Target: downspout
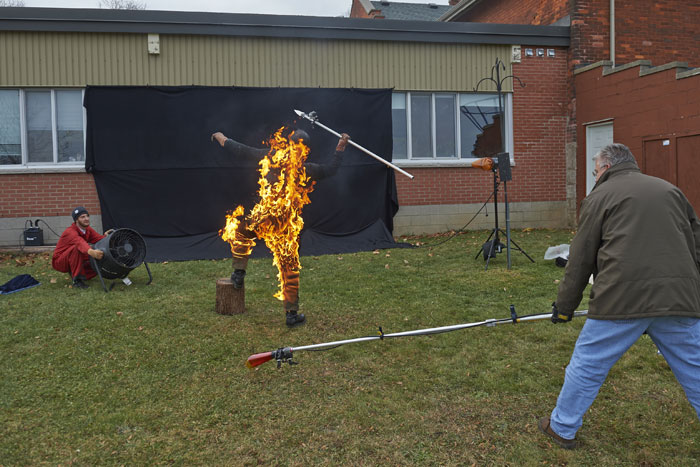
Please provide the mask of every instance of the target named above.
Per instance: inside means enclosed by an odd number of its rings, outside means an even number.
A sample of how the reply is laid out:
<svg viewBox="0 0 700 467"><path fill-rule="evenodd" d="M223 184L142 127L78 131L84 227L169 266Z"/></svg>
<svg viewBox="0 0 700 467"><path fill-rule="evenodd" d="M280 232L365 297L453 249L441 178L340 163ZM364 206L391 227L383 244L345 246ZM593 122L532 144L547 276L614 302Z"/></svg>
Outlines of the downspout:
<svg viewBox="0 0 700 467"><path fill-rule="evenodd" d="M613 69L615 66L615 0L610 0L610 59Z"/></svg>

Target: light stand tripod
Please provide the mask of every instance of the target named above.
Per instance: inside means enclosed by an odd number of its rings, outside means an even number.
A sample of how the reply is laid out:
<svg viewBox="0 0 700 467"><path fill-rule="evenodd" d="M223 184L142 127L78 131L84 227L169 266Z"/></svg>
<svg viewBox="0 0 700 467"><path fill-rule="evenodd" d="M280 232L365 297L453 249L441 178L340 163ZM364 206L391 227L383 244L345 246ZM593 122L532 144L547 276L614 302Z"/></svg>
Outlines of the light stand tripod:
<svg viewBox="0 0 700 467"><path fill-rule="evenodd" d="M494 199L494 207L495 225L485 242L475 257L476 260L482 252L486 261L485 270L487 270L491 258L495 257L497 253L501 253L505 246L507 250L507 261L508 269L511 269L510 246L512 244L514 248L524 254L532 263L536 262L510 237L510 214L507 196L507 181L511 179L510 172L510 159L508 153L502 153L498 155L498 162L492 166L494 185L493 197ZM506 232L499 228L498 209L498 196L499 176L504 186L506 217ZM501 243L499 234L506 235L506 244Z"/></svg>
<svg viewBox="0 0 700 467"><path fill-rule="evenodd" d="M505 150L505 115L502 92L503 82L509 78L519 83L521 87L525 86L519 78L513 75L509 75L501 78L500 72L505 69L505 64L497 57L491 72L491 76L480 80L474 88L475 93L482 82L491 82L496 86L498 102L498 109L500 136L500 145L501 151L498 155L497 164L492 167L494 178L495 227L482 247L480 251L484 253L486 262L485 270L488 269L489 260L502 250L504 245L507 250L507 268L511 269L511 243L529 259L534 263L533 259L512 240L510 234L510 213L507 195L507 181L512 179L510 168L510 156ZM504 184L506 219L506 232L501 231L498 225L498 176ZM501 244L498 232L506 234L506 245ZM479 256L478 252L475 259Z"/></svg>

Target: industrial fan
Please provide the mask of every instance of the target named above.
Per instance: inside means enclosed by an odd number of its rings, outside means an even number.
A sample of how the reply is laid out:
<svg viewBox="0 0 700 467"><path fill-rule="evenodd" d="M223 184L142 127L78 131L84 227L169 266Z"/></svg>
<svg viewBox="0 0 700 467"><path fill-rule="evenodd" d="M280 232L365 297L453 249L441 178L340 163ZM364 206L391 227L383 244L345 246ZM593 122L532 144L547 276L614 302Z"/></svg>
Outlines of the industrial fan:
<svg viewBox="0 0 700 467"><path fill-rule="evenodd" d="M94 245L94 249L103 250L104 256L100 261L90 257L91 265L98 275L105 291L108 291L103 279L122 279L128 286L131 282L127 276L134 269L143 263L148 273L149 278L148 285L153 281L150 269L144 261L146 254L146 244L140 234L131 229L124 228L114 230ZM114 287L114 282L111 283L110 290Z"/></svg>

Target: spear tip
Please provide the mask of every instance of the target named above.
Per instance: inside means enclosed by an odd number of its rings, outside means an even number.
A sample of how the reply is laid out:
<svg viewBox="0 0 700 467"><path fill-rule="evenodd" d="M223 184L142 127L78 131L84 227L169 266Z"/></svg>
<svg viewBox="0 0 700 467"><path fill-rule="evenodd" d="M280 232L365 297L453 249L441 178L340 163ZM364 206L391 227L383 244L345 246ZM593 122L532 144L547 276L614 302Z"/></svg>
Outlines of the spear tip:
<svg viewBox="0 0 700 467"><path fill-rule="evenodd" d="M299 110L295 109L294 108L294 112L299 116L302 116L303 114L303 112Z"/></svg>

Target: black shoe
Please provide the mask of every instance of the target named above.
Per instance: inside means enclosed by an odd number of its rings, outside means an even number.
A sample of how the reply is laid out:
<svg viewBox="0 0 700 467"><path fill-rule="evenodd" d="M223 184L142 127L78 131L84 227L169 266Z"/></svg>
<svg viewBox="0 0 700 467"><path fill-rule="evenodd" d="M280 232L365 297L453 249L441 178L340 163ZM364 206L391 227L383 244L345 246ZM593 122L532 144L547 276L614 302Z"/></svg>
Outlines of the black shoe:
<svg viewBox="0 0 700 467"><path fill-rule="evenodd" d="M82 280L81 278L77 277L73 280L72 286L75 288L85 289L89 288L89 285Z"/></svg>
<svg viewBox="0 0 700 467"><path fill-rule="evenodd" d="M294 327L303 324L305 321L305 315L302 313L297 313L297 311L286 311L286 325L289 327Z"/></svg>
<svg viewBox="0 0 700 467"><path fill-rule="evenodd" d="M246 273L246 271L241 269L236 269L231 275L231 280L235 289L240 289L242 288L244 284L244 280Z"/></svg>

